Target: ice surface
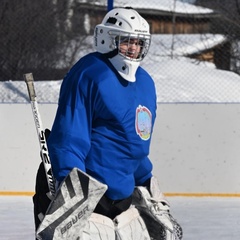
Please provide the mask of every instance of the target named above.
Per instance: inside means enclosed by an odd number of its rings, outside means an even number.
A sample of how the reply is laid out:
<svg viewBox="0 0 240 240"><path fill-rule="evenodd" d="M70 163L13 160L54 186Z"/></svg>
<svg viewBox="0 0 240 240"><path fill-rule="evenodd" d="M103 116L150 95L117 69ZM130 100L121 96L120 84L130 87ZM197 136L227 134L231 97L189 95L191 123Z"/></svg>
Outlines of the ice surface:
<svg viewBox="0 0 240 240"><path fill-rule="evenodd" d="M172 215L176 218L183 228L184 234L184 240L231 240L240 239L240 198L200 197L168 197L169 203L170 201ZM34 233L34 224L32 198L30 197L26 197L0 196L0 240L32 240L35 238Z"/></svg>

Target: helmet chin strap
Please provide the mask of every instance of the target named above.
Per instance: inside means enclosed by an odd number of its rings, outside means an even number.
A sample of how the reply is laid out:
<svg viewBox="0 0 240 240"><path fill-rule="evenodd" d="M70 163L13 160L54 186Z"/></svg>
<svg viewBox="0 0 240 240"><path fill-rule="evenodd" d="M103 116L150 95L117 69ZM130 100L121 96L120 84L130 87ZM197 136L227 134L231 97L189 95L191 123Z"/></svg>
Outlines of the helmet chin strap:
<svg viewBox="0 0 240 240"><path fill-rule="evenodd" d="M104 53L103 55L110 59L111 58L116 57L114 56L118 55L119 50L116 48L114 50L107 53Z"/></svg>
<svg viewBox="0 0 240 240"><path fill-rule="evenodd" d="M140 63L139 62L131 61L118 54L118 49L115 49L112 51L104 54L109 60L115 69L117 70L121 77L130 82L135 82L136 80L135 74Z"/></svg>

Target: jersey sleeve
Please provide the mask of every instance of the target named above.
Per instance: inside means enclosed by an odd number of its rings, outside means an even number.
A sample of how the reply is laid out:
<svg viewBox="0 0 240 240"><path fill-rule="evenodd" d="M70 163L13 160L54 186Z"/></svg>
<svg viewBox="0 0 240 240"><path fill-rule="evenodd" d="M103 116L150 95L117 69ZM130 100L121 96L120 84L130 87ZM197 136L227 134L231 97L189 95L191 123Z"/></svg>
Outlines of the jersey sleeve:
<svg viewBox="0 0 240 240"><path fill-rule="evenodd" d="M152 177L152 164L149 158L147 157L145 157L140 163L134 175L135 179L135 184L136 186L140 186L150 178Z"/></svg>
<svg viewBox="0 0 240 240"><path fill-rule="evenodd" d="M71 76L64 80L60 92L59 104L56 115L48 141L49 153L52 165L53 173L57 180L61 182L75 166L85 172L85 160L91 145L91 122L93 109L91 95L92 90L88 83L89 81L82 76L75 73L75 76Z"/></svg>

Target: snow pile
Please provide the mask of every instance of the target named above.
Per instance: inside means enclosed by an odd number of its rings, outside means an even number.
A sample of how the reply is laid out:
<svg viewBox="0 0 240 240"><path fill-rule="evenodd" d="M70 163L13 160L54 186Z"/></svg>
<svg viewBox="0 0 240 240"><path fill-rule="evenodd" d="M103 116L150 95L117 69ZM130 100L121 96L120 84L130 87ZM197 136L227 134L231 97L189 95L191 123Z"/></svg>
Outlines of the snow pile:
<svg viewBox="0 0 240 240"><path fill-rule="evenodd" d="M6 81L4 82L0 82L0 103L28 103L29 101L27 87L24 81ZM34 84L37 97L37 101L40 103L57 103L60 87L62 81L36 81Z"/></svg>
<svg viewBox="0 0 240 240"><path fill-rule="evenodd" d="M158 102L163 103L234 103L240 103L240 76L232 72L228 71L219 70L205 66L198 66L192 63L186 61L170 60L159 62L153 60L143 64L144 68L149 68L153 65L155 66L154 71L149 71L152 76L155 80L156 88L157 90Z"/></svg>

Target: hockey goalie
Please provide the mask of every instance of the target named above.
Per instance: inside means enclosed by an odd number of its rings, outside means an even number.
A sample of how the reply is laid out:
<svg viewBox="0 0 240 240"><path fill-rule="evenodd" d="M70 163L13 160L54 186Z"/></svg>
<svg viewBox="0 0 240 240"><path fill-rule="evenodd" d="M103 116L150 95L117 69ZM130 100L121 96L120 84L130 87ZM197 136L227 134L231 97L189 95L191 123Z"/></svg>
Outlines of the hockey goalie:
<svg viewBox="0 0 240 240"><path fill-rule="evenodd" d="M156 92L153 78L139 65L147 54L150 46L151 38L147 21L131 8L117 8L108 12L101 23L95 27L94 36L94 44L96 51L88 54L83 57L72 67L63 80L60 91L58 109L47 141L51 163L57 191L53 199L48 199L46 178L44 180L44 169L41 164L37 175L36 192L34 199L34 210L36 229L36 235L38 239L121 240L182 240L182 228L170 214L170 206L160 190L157 178L152 175L153 166L148 156L153 128L156 116Z"/></svg>
<svg viewBox="0 0 240 240"><path fill-rule="evenodd" d="M158 182L155 176L151 178L150 187L144 186L135 187L134 191L131 198L131 205L123 200L109 203L109 199L104 194L107 189L106 185L99 182L75 167L64 180L59 187L56 195L53 200L49 199L46 175L44 171L43 164L41 163L37 174L36 193L33 198L34 202L34 210L36 233L36 239L55 240L65 239L86 240L181 240L183 235L182 228L171 215L168 203L159 189ZM98 207L113 211L106 215L97 212ZM122 211L126 206L128 210ZM119 212L118 216L115 212Z"/></svg>

